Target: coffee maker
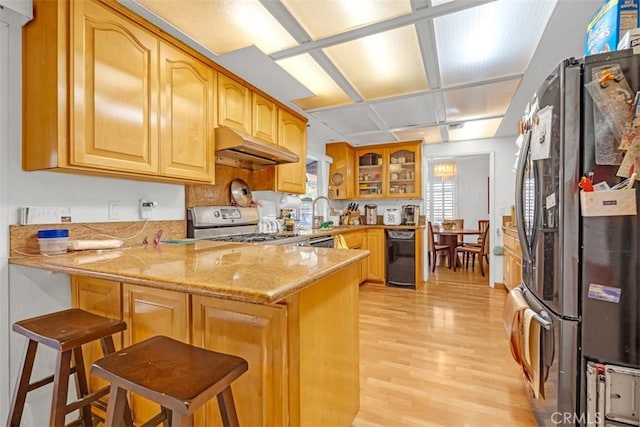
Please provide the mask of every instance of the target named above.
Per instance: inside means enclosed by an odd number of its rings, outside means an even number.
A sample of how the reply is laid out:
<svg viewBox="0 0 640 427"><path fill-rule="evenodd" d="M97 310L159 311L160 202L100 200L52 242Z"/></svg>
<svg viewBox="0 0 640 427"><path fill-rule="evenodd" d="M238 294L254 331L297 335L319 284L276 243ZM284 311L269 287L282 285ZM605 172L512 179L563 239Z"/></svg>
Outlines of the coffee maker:
<svg viewBox="0 0 640 427"><path fill-rule="evenodd" d="M419 205L403 205L402 210L401 221L403 225L407 225L412 226L418 225L419 217L419 209L420 209Z"/></svg>
<svg viewBox="0 0 640 427"><path fill-rule="evenodd" d="M369 204L365 205L365 224L370 225L376 225L377 223L377 205L372 204Z"/></svg>

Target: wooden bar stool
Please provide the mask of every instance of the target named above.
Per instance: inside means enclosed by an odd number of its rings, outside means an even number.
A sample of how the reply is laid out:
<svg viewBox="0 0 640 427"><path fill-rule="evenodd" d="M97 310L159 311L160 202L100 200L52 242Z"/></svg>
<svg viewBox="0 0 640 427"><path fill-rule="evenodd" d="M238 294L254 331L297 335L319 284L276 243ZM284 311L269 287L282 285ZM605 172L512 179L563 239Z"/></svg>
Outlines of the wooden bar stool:
<svg viewBox="0 0 640 427"><path fill-rule="evenodd" d="M91 370L93 374L111 382L110 398L107 410L106 427L119 426L126 412L126 392L129 391L155 402L161 406L161 412L143 425L156 425L162 421L164 425L181 426L193 426L193 413L216 395L224 426L239 426L230 384L248 370L248 362L242 358L192 346L164 336L155 336L106 356L93 364Z"/></svg>
<svg viewBox="0 0 640 427"><path fill-rule="evenodd" d="M81 345L100 340L104 355L115 351L112 335L126 329L126 322L97 315L78 309L70 309L16 322L11 329L29 339L20 375L17 381L13 396L7 426L19 427L27 395L31 391L53 382L53 395L50 422L51 426L64 426L66 414L80 409L80 418L70 424L75 425L93 426L91 405L109 392L108 386L89 394L86 374ZM52 376L30 383L38 344L43 344L57 351L56 371ZM69 376L76 373L76 387L78 400L67 404ZM73 355L74 367L70 366Z"/></svg>

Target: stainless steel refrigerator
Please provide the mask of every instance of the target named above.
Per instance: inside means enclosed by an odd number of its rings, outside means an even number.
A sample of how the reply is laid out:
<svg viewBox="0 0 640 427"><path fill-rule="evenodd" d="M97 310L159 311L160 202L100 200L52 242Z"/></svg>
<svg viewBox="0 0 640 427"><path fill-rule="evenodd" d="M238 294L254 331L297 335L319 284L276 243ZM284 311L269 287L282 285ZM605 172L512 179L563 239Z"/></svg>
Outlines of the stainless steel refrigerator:
<svg viewBox="0 0 640 427"><path fill-rule="evenodd" d="M638 314L640 279L640 231L637 215L586 217L581 210L578 183L582 176L590 174L594 182L606 181L610 186L622 181L616 174L623 153L613 146L615 139L600 111L595 106L584 85L591 80L594 68L609 64L619 64L633 92L640 89L640 57L629 50L565 60L556 67L532 98L525 116L525 125L516 174L516 207L517 225L522 255L522 291L527 303L549 327L542 330L540 341L540 364L545 398L530 399L538 425L597 425L607 416L605 408L588 411L587 369L589 364L635 368L640 367L640 318ZM614 291L619 300L599 298L593 286ZM636 408L640 407L640 387L635 379L629 387L635 387L635 395L628 398Z"/></svg>

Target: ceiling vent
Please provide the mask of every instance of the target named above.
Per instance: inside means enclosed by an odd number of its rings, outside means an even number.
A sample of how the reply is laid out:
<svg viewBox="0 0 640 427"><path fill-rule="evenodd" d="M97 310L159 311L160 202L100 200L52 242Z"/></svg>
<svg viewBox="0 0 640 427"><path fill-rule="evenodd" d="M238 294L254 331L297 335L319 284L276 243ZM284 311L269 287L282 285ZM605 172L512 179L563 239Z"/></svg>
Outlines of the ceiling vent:
<svg viewBox="0 0 640 427"><path fill-rule="evenodd" d="M448 129L449 131L454 130L458 130L463 128L464 127L464 123L460 122L462 123L454 123L448 124Z"/></svg>

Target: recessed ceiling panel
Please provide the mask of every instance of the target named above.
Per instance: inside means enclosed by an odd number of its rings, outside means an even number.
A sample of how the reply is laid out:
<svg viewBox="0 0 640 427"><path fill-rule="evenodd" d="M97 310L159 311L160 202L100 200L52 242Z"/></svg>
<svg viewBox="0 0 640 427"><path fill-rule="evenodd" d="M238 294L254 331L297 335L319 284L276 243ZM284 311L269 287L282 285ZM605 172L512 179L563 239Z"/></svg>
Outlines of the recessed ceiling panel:
<svg viewBox="0 0 640 427"><path fill-rule="evenodd" d="M333 109L329 111L318 111L311 113L313 117L322 122L332 129L343 134L349 134L380 129L370 117L367 111L369 107L365 106L356 105L349 107Z"/></svg>
<svg viewBox="0 0 640 427"><path fill-rule="evenodd" d="M495 136L496 131L502 120L502 118L493 118L495 119L480 120L465 122L463 127L461 129L449 130L449 141L458 141L489 138Z"/></svg>
<svg viewBox="0 0 640 427"><path fill-rule="evenodd" d="M261 4L258 0L220 0L198 1L170 0L136 0L136 2L158 15L190 37L217 54L221 54L234 50L254 45L267 54L277 51L296 46L296 41Z"/></svg>
<svg viewBox="0 0 640 427"><path fill-rule="evenodd" d="M369 100L412 93L428 89L427 81L421 56L415 27L411 25L393 30L380 33L324 49L325 53L364 99Z"/></svg>
<svg viewBox="0 0 640 427"><path fill-rule="evenodd" d="M427 144L438 143L442 142L439 126L429 126L427 127L422 127L414 128L409 130L401 131L394 132L395 136L401 141L408 141L412 140L423 139Z"/></svg>
<svg viewBox="0 0 640 427"><path fill-rule="evenodd" d="M411 13L411 5L409 0L307 0L303 1L297 0L282 0L282 2L295 18L303 27L313 40L321 39L363 26Z"/></svg>
<svg viewBox="0 0 640 427"><path fill-rule="evenodd" d="M520 79L515 79L502 82L443 92L444 100L446 108L446 118L447 122L468 120L486 117L497 116L503 115L507 109L516 90L520 82Z"/></svg>
<svg viewBox="0 0 640 427"><path fill-rule="evenodd" d="M390 128L398 128L419 125L417 124L433 123L437 123L436 110L437 107L434 102L434 95L425 94L386 101L377 101L371 104L373 109Z"/></svg>
<svg viewBox="0 0 640 427"><path fill-rule="evenodd" d="M508 75L522 73L526 69L555 6L556 0L522 0L506 1L492 2L456 13L433 19L442 81L444 87Z"/></svg>
<svg viewBox="0 0 640 427"><path fill-rule="evenodd" d="M347 136L346 141L355 146L364 146L368 145L389 143L396 142L396 139L392 133L388 132L380 131L382 132L373 132L365 134L353 136Z"/></svg>
<svg viewBox="0 0 640 427"><path fill-rule="evenodd" d="M337 106L347 104L352 102L349 97L338 85L318 64L309 54L301 55L284 59L276 62L285 70L316 95L298 99L293 102L301 108L306 110L331 106Z"/></svg>

